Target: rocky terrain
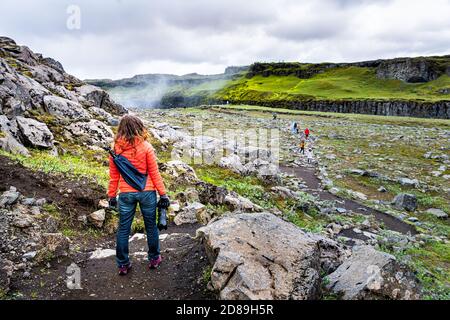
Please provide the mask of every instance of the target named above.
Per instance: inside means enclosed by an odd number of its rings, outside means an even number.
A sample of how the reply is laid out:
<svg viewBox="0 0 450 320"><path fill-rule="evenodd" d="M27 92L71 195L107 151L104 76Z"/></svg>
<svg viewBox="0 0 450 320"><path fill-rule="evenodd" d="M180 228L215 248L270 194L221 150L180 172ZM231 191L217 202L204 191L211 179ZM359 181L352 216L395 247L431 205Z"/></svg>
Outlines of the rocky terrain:
<svg viewBox="0 0 450 320"><path fill-rule="evenodd" d="M1 103L0 206L0 298L5 299L368 299L446 299L449 293L448 268L448 125L440 122L420 124L378 123L374 120L310 117L287 114L274 119L270 113L215 106L194 109L134 110L143 119L151 134L150 141L157 152L160 169L172 201L169 213L171 222L168 231L160 234L164 263L155 273L147 270L145 260L145 238L142 218L139 211L132 227L131 251L134 267L129 277L118 277L114 263L114 236L118 220L118 213L108 209L105 197L107 180L107 155L102 148L111 142L119 117L128 111L113 101L105 91L68 75L60 63L35 53L7 38L0 38L0 99ZM314 148L314 161L310 163L298 153L298 138L289 132L292 119L298 120L302 129L308 125L313 132L307 146ZM267 129L267 146L258 145L258 140L244 139L245 130ZM419 157L401 148L413 142L421 152ZM81 282L75 288L67 280L79 273ZM221 130L235 133L223 141Z"/></svg>
<svg viewBox="0 0 450 320"><path fill-rule="evenodd" d="M383 118L333 117L279 114L276 120L268 113L236 108L207 106L203 109L188 109L169 111L139 111L142 117L148 119L156 145L161 145L160 158L175 159L190 145L197 143L196 154L190 154L183 160L192 164L191 172L197 172L192 182L203 179L222 188L231 189L256 205L245 208L228 205L224 197L208 203L207 199L195 196L191 201L202 203L188 206L193 222L212 219L205 230L213 230L211 236L200 229L199 234L207 243L210 261L222 264L220 253L222 248L238 254L227 260L227 272L232 275L243 262L239 257L239 252L266 259L266 249L276 246L260 239L255 234L265 234L255 223L250 229L239 230L240 220L231 220L239 238L238 244L246 243L247 231L253 241L241 248L221 237L228 237L227 224L218 218L229 212L270 212L269 219L281 218L336 243L342 251L363 250L361 255L370 261L372 253L379 256L372 258L380 263L375 267L367 265L368 270L391 270L391 261L403 261L424 281L428 282L432 273L434 280L427 284L427 296L435 298L448 296L448 219L448 123L435 127L420 120L418 125L403 123L398 119L390 119L383 122ZM248 161L238 144L221 144L211 133L214 128L224 130L242 128L241 136L249 129L262 128L269 129L278 128L281 132L279 149L280 165L270 169L272 163L269 156L265 161ZM213 279L211 285L225 297L253 297L260 283L253 277L247 278L248 274L261 274L260 267L248 262L251 271L232 281L226 276L215 285ZM344 292L337 279L343 277L345 286L353 287L366 282L333 273L342 261L335 254L331 266L321 268L323 292L334 297L362 298L361 292ZM307 145L314 148L315 160L311 165L298 152L298 138L290 133L290 124L293 119L299 121L301 128L309 127L314 132ZM361 289L372 298L383 296L393 298L400 291L407 297L418 296L413 289L418 285L411 271L400 265L395 267L398 273L407 276L412 287L394 290L389 293L371 292L365 287ZM194 159L211 157L211 150L222 149L231 154L217 158L214 164L196 163ZM278 293L274 289L268 276L262 295L276 297ZM202 123L204 136L192 136L197 121ZM182 181L176 180L177 189L187 188L186 194L193 194L192 186L182 187ZM187 204L182 195L183 203L175 202L177 210ZM245 288L234 288L235 282L246 283ZM251 249L265 248L263 253L247 252ZM219 247L211 243L210 236L218 239ZM268 253L269 261L262 265L267 268L274 258ZM186 215L182 209L175 217ZM217 276L223 277L224 270L220 271ZM257 146L247 146L254 151ZM410 146L413 139L416 147ZM160 122L169 121L171 125ZM214 265L211 280L214 275Z"/></svg>

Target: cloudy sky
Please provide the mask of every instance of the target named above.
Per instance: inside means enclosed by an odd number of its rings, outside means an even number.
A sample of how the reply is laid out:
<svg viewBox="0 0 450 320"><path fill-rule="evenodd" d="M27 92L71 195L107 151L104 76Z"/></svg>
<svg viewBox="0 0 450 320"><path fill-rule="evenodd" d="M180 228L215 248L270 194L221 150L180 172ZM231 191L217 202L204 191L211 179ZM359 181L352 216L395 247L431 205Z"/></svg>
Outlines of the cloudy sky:
<svg viewBox="0 0 450 320"><path fill-rule="evenodd" d="M82 78L119 78L146 73L165 73L184 74L194 72L206 74L221 73L227 65L246 65L256 61L342 62L403 56L432 55L450 54L450 0L229 0L83 0L0 0L0 35L10 36L19 43L62 62L68 72Z"/></svg>

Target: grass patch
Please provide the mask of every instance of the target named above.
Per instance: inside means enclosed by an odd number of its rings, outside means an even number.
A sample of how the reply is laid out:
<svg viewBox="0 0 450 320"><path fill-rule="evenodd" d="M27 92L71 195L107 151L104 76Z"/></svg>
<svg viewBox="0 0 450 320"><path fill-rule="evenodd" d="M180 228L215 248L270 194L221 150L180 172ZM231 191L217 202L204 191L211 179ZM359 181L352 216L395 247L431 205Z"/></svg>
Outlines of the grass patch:
<svg viewBox="0 0 450 320"><path fill-rule="evenodd" d="M290 115L314 117L333 119L340 120L345 120L376 124L387 124L403 126L408 126L417 125L430 128L437 127L450 128L450 121L441 119L433 119L395 116L385 116L347 113L339 113L329 112L311 111L295 110L283 108L279 108L251 105L225 105L221 106L214 106L215 109L233 110L252 111L267 113L277 113L283 115Z"/></svg>
<svg viewBox="0 0 450 320"><path fill-rule="evenodd" d="M428 300L434 300L438 299L443 300L450 300L450 245L438 242L431 241L420 247L412 247L408 248L403 251L391 250L384 248L380 248L383 250L394 255L398 259L407 265L415 271L417 276L423 285L424 294L424 298Z"/></svg>
<svg viewBox="0 0 450 320"><path fill-rule="evenodd" d="M251 176L246 176L244 177L235 173L230 170L212 166L196 166L195 169L197 175L201 180L227 189L235 192L242 196L247 198L256 204L264 208L270 208L276 205L275 201L267 196L266 186L263 185L257 177Z"/></svg>
<svg viewBox="0 0 450 320"><path fill-rule="evenodd" d="M45 151L32 151L32 157L27 157L15 154L11 154L0 149L0 154L8 157L18 162L24 166L33 170L53 174L57 173L62 174L66 174L70 176L81 177L90 177L95 179L98 184L104 187L107 187L109 179L108 167L92 160L88 160L86 156L80 155L81 156L68 154L56 156L52 155Z"/></svg>

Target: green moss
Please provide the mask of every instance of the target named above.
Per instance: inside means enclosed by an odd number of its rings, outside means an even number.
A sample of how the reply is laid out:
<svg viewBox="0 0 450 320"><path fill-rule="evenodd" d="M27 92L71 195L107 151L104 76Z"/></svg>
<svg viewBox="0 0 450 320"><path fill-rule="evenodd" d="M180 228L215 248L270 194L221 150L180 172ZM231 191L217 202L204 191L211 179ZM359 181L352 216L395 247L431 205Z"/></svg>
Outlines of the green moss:
<svg viewBox="0 0 450 320"><path fill-rule="evenodd" d="M207 266L203 271L202 278L204 285L207 285L211 279L212 268L211 266Z"/></svg>
<svg viewBox="0 0 450 320"><path fill-rule="evenodd" d="M43 205L43 210L48 214L55 218L59 218L60 217L60 213L58 208L53 204L47 203Z"/></svg>

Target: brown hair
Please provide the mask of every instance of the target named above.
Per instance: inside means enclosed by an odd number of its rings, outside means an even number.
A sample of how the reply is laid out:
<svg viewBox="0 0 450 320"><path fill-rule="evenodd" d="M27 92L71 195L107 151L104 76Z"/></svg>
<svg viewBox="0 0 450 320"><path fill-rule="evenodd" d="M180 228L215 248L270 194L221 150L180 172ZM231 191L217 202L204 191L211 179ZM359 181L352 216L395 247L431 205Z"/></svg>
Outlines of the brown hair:
<svg viewBox="0 0 450 320"><path fill-rule="evenodd" d="M147 140L148 136L148 132L143 123L138 117L131 115L124 115L121 120L119 124L118 131L115 137L115 144L121 139L134 146L137 137L138 138L143 140Z"/></svg>

